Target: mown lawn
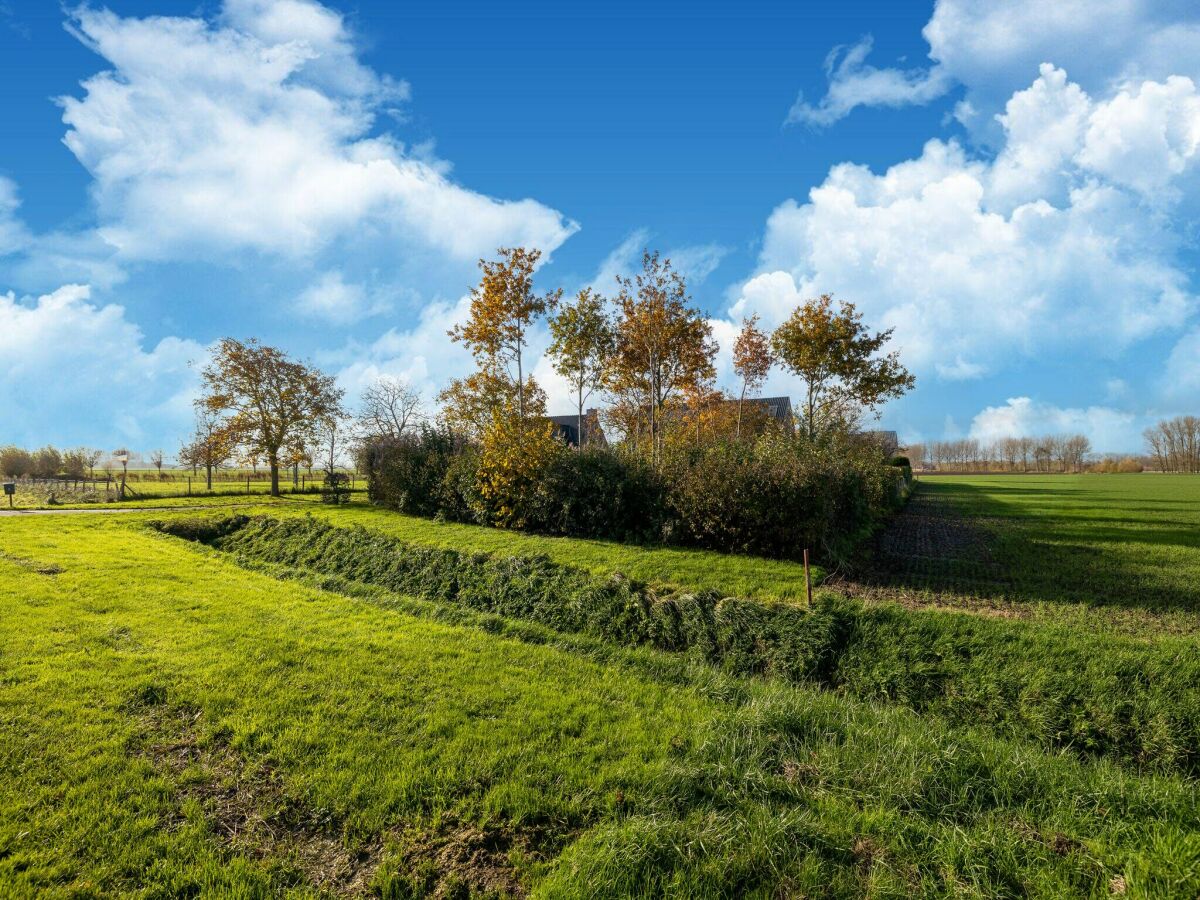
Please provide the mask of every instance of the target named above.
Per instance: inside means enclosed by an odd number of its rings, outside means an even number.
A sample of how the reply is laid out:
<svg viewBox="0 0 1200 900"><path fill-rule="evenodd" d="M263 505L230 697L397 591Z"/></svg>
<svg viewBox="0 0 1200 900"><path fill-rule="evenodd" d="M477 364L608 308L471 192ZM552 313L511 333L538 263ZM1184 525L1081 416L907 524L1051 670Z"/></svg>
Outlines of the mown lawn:
<svg viewBox="0 0 1200 900"><path fill-rule="evenodd" d="M545 555L559 563L577 566L599 574L618 572L636 580L679 586L691 590L715 590L733 596L753 596L765 599L799 600L807 596L803 565L795 562L668 547L631 545L615 542L551 537L409 516L370 505L360 493L350 503L336 507L321 503L318 495L300 494L281 498L225 496L184 498L153 498L132 503L90 504L65 504L63 508L90 509L124 507L153 510L187 506L276 515L314 514L341 525L362 525L408 542L436 547L469 550L506 555ZM811 568L814 584L819 583L825 572L816 564Z"/></svg>
<svg viewBox="0 0 1200 900"><path fill-rule="evenodd" d="M983 731L800 686L730 677L682 656L621 648L464 611L450 625L436 604L378 593L356 597L318 587L320 579L281 580L241 567L226 555L146 530L143 515L0 518L0 896L543 896L547 897L1076 896L1195 897L1200 889L1200 814L1194 780L1042 750ZM341 510L327 513L353 522L381 514Z"/></svg>

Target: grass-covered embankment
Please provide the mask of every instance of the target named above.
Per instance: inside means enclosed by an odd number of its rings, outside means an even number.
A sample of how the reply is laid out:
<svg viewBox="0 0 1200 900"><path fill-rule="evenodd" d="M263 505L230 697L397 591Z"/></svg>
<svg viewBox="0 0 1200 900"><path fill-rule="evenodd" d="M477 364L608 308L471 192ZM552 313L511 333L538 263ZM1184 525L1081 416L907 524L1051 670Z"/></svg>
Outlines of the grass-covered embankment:
<svg viewBox="0 0 1200 900"><path fill-rule="evenodd" d="M1200 886L1200 816L1193 782L1044 751L968 725L951 728L898 707L880 706L776 680L737 678L680 655L626 648L452 606L380 593L369 602L237 567L230 557L146 531L133 521L95 516L0 521L0 802L0 893L11 895L288 896L372 893L386 897L500 893L546 897L1069 896L1194 897Z"/></svg>
<svg viewBox="0 0 1200 900"><path fill-rule="evenodd" d="M1029 624L950 613L920 612L826 597L810 608L711 593L662 592L622 577L603 577L541 557L495 556L412 545L364 528L338 528L312 518L236 518L167 521L158 526L173 535L200 540L247 559L319 574L547 626L563 633L583 633L621 644L687 653L737 675L768 675L796 683L814 684L862 698L894 701L953 725L968 722L1044 746L1109 757L1145 767L1194 773L1200 761L1200 659L1189 640L1167 638L1153 644Z"/></svg>

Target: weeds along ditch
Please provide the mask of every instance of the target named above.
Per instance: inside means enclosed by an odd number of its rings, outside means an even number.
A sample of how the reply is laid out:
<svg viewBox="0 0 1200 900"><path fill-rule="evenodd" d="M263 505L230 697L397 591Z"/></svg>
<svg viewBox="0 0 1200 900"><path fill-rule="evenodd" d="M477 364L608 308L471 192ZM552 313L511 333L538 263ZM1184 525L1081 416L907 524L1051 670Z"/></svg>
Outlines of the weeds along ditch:
<svg viewBox="0 0 1200 900"><path fill-rule="evenodd" d="M158 520L149 525L164 534L205 544L247 563L263 563L545 626L562 633L582 633L608 642L687 654L731 674L763 676L817 686L863 699L893 702L952 723L986 728L999 735L1156 771L1195 775L1200 769L1200 656L1186 640L1166 638L1154 643L958 613L907 610L893 605L874 606L820 594L812 607L723 596L715 592L684 593L658 590L615 574L606 578L538 556L497 556L413 545L360 527L340 528L312 518L231 517Z"/></svg>

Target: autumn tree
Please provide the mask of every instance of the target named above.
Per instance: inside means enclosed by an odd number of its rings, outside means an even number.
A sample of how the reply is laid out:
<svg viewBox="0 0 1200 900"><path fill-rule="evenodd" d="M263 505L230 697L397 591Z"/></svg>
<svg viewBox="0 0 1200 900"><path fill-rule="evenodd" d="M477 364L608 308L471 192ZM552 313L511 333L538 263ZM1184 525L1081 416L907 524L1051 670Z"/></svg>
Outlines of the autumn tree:
<svg viewBox="0 0 1200 900"><path fill-rule="evenodd" d="M516 401L515 411L520 420L525 421L532 411L528 407L529 380L524 373L524 355L529 330L538 319L554 309L561 295L561 290L538 295L534 290L532 278L542 252L518 247L500 249L498 260L480 260L479 265L483 274L479 285L472 289L469 315L466 322L455 326L449 333L454 342L463 343L473 355L480 371L487 372L491 378L506 378L512 383Z"/></svg>
<svg viewBox="0 0 1200 900"><path fill-rule="evenodd" d="M757 327L759 318L757 314L743 321L742 328L734 344L733 353L733 367L741 382L741 389L738 397L736 435L740 440L742 428L744 402L748 394L757 393L765 381L774 362L768 335Z"/></svg>
<svg viewBox="0 0 1200 900"><path fill-rule="evenodd" d="M590 288L583 288L573 302L563 305L549 321L552 342L548 351L555 370L569 382L577 400L578 431L580 447L584 442L584 405L599 384L613 349L614 339L613 328L606 310L607 300Z"/></svg>
<svg viewBox="0 0 1200 900"><path fill-rule="evenodd" d="M406 381L383 374L366 387L361 395L357 423L362 436L367 440L399 438L419 425L425 418L421 394Z"/></svg>
<svg viewBox="0 0 1200 900"><path fill-rule="evenodd" d="M254 339L244 342L228 338L221 340L211 361L201 374L205 392L200 401L204 409L223 418L223 426L233 442L260 451L269 463L272 495L279 496L279 469L282 454L286 452L294 459L306 444L317 422L342 412L341 403L343 394L330 376Z"/></svg>
<svg viewBox="0 0 1200 900"><path fill-rule="evenodd" d="M480 439L490 426L494 417L499 414L516 414L517 402L516 385L507 377L489 369L482 369L464 378L454 380L439 396L446 425L453 431ZM533 420L546 414L546 395L531 377L527 377L524 386L524 401L527 415Z"/></svg>
<svg viewBox="0 0 1200 900"><path fill-rule="evenodd" d="M660 459L665 411L670 403L686 391L697 392L715 377L714 359L716 352L708 322L691 306L685 278L671 267L670 260L645 250L641 271L631 278L618 276L620 288L613 354L605 372L606 387L620 406L645 412L652 458Z"/></svg>
<svg viewBox="0 0 1200 900"><path fill-rule="evenodd" d="M805 381L807 393L801 410L807 435L812 440L827 430L842 425L861 410L873 410L888 399L901 396L913 387L915 379L901 364L896 352L880 356L879 352L891 337L892 329L873 334L865 327L853 304L841 303L835 311L831 296L824 295L801 305L772 335L771 344L776 355L786 367Z"/></svg>
<svg viewBox="0 0 1200 900"><path fill-rule="evenodd" d="M196 421L192 435L179 451L180 465L192 467L193 471L201 468L205 470L207 490L212 491L212 472L228 462L235 448L231 435L218 415L207 408L203 402L197 402L196 407Z"/></svg>

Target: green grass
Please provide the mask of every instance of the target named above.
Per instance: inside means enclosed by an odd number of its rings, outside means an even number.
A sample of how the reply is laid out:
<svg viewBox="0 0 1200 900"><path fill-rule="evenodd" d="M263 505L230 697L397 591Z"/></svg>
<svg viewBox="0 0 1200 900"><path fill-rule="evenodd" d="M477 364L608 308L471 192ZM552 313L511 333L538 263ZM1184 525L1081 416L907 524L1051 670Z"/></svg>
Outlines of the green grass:
<svg viewBox="0 0 1200 900"><path fill-rule="evenodd" d="M1061 617L1007 618L879 607L898 637L862 649L853 663L864 683L817 687L722 672L689 654L665 653L297 569L247 568L230 555L148 530L152 518L195 516L151 501L142 514L0 517L0 896L461 897L529 893L539 897L1196 897L1200 892L1200 806L1195 778L1048 747L971 712L971 697L986 701L1006 665L1032 690L1023 703L1122 657L1112 694L1168 683L1145 676L1165 653L1194 660L1195 641L1146 629L1134 640L1110 640L1071 611L1135 611L1151 619L1192 614L1184 579L1142 580L1117 600L1119 565L1074 563L1063 546L1169 548L1175 566L1196 566L1196 546L1153 538L1196 518L1187 500L1176 517L1159 476L927 480L949 510L981 518L998 559L1059 568L979 579L1014 606L1063 610ZM338 526L360 524L412 545L548 557L599 576L623 569L640 578L778 601L780 578L802 579L795 564L539 537L411 519L357 504L337 510L303 498L274 501L197 500L216 517L246 511L281 517L311 513ZM868 683L881 672L922 679L952 662L963 686L949 707L934 709ZM941 631L956 635L920 657L906 656L912 641ZM974 653L993 644L1003 652L962 668L961 637ZM1153 585L1174 585L1182 596L1164 605ZM1075 665L1061 660L1085 645L1092 648ZM1172 479L1186 495L1200 479Z"/></svg>
<svg viewBox="0 0 1200 900"><path fill-rule="evenodd" d="M1120 475L948 478L926 479L921 488L942 497L965 515L982 517L997 539L996 558L1016 595L1038 600L1081 600L1105 604L1200 610L1200 476Z"/></svg>
<svg viewBox="0 0 1200 900"><path fill-rule="evenodd" d="M0 521L0 858L0 892L16 896L142 895L313 896L367 886L386 897L507 883L546 897L830 895L834 896L1106 896L1117 878L1130 896L1193 896L1200 887L1200 815L1192 782L1075 760L964 727L931 729L915 714L791 686L729 677L670 655L618 648L461 611L452 623L436 605L384 595L356 598L244 570L218 554L148 531L130 519L92 516ZM330 858L366 868L358 882L326 877Z"/></svg>
<svg viewBox="0 0 1200 900"><path fill-rule="evenodd" d="M438 548L471 549L502 555L545 555L559 563L576 566L601 575L618 571L636 580L682 586L691 590L716 590L732 596L753 596L765 599L798 600L807 596L803 565L794 562L668 547L624 544L617 542L542 536L481 526L442 522L405 515L373 506L357 493L351 503L336 508L320 503L317 494L295 494L281 498L228 496L151 499L109 504L63 504L60 508L124 508L151 509L176 506L252 509L278 515L309 512L343 525L361 524L405 541ZM825 576L823 568L811 566L814 585ZM25 508L46 508L44 504L30 501Z"/></svg>

